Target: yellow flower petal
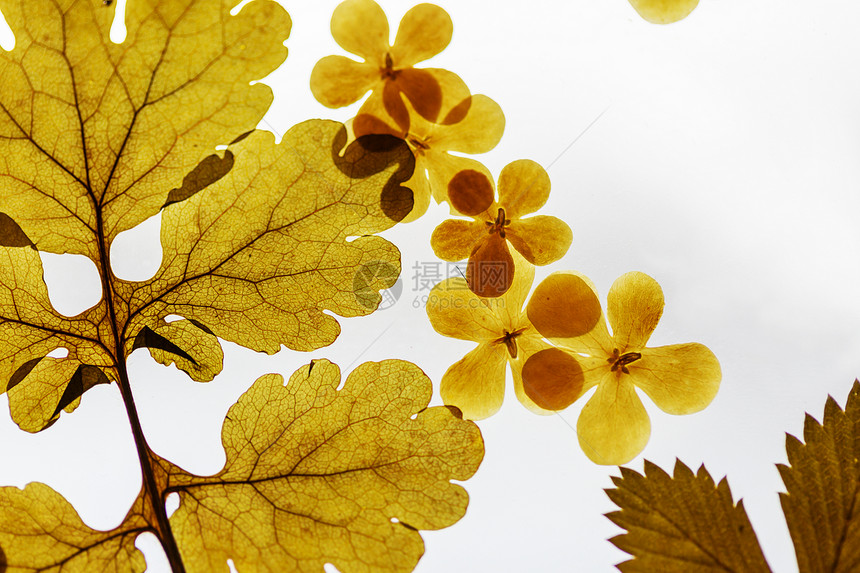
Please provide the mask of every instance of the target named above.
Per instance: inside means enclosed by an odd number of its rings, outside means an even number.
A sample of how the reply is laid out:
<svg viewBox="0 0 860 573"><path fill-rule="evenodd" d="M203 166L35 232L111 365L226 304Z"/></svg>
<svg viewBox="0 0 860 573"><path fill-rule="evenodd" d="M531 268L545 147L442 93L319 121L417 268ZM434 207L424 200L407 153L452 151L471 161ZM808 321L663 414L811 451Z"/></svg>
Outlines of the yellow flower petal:
<svg viewBox="0 0 860 573"><path fill-rule="evenodd" d="M527 314L530 321L541 334L555 343L575 351L598 355L612 354L612 342L603 319L601 306L594 287L586 277L576 272L555 272L538 285L527 306Z"/></svg>
<svg viewBox="0 0 860 573"><path fill-rule="evenodd" d="M540 336L532 327L516 340L519 351L517 360L509 360L513 376L515 394L520 403L533 413L541 415L550 415L555 413L554 411L541 408L529 397L525 391L522 373L523 368L530 357L540 351L552 347L540 338Z"/></svg>
<svg viewBox="0 0 860 573"><path fill-rule="evenodd" d="M687 343L640 350L642 359L627 365L634 384L643 390L657 406L667 413L679 415L697 412L705 408L714 398L719 388L721 377L721 368L715 355L705 346L697 343Z"/></svg>
<svg viewBox="0 0 860 573"><path fill-rule="evenodd" d="M676 22L685 18L697 7L699 0L629 0L634 9L639 13L642 18L651 23L658 24L668 24Z"/></svg>
<svg viewBox="0 0 860 573"><path fill-rule="evenodd" d="M429 182L425 170L425 159L421 156L416 156L415 161L415 169L411 178L402 185L412 190L413 194L413 207L409 214L400 222L405 223L411 222L421 217L426 211L430 204L431 194Z"/></svg>
<svg viewBox="0 0 860 573"><path fill-rule="evenodd" d="M642 272L628 272L614 281L607 298L607 316L613 332L613 338L621 354L629 350L638 351L644 347L659 321L664 307L664 299L662 289L654 279Z"/></svg>
<svg viewBox="0 0 860 573"><path fill-rule="evenodd" d="M432 146L436 149L450 150L470 154L478 154L490 151L498 144L504 132L505 124L505 118L501 108L496 102L484 95L473 95L471 99L471 103L463 120L453 124L437 126L433 133Z"/></svg>
<svg viewBox="0 0 860 573"><path fill-rule="evenodd" d="M419 4L408 11L401 20L394 43L391 50L391 55L396 68L406 68L437 55L447 47L451 40L453 32L453 24L447 12L438 6L430 4Z"/></svg>
<svg viewBox="0 0 860 573"><path fill-rule="evenodd" d="M536 162L524 158L510 163L503 168L499 176L498 186L499 192L499 202L511 219L517 218L536 211L546 203L550 190L550 180L545 170Z"/></svg>
<svg viewBox="0 0 860 573"><path fill-rule="evenodd" d="M470 291L464 279L460 278L450 278L439 283L431 290L426 307L427 314L434 329L442 335L454 338L479 342L487 342L495 340L503 334L504 324L496 311L498 303L495 299L482 299Z"/></svg>
<svg viewBox="0 0 860 573"><path fill-rule="evenodd" d="M584 406L577 424L577 431L580 444L584 452L593 462L603 465L619 465L627 463L638 455L644 448L650 438L650 420L644 407L627 375L618 376L614 373L607 373L599 384L595 393Z"/></svg>
<svg viewBox="0 0 860 573"><path fill-rule="evenodd" d="M473 170L484 174L492 184L493 179L488 169L481 163L472 159L451 155L432 148L425 153L427 160L427 167L432 195L438 204L448 200L448 186L454 175L464 170Z"/></svg>
<svg viewBox="0 0 860 573"><path fill-rule="evenodd" d="M492 233L479 242L469 257L466 273L466 279L471 291L480 296L490 298L500 296L509 290L512 284L516 269L506 240L497 233Z"/></svg>
<svg viewBox="0 0 860 573"><path fill-rule="evenodd" d="M531 356L523 367L522 372L523 385L525 394L540 408L553 411L562 410L566 408L583 394L584 378L582 369L578 361L572 355L557 348L549 348L540 351Z"/></svg>
<svg viewBox="0 0 860 573"><path fill-rule="evenodd" d="M360 56L378 68L384 64L384 55L389 51L389 29L387 17L377 3L372 0L346 0L335 8L331 21L331 32L336 42L344 49L349 52Z"/></svg>
<svg viewBox="0 0 860 573"><path fill-rule="evenodd" d="M486 343L480 345L448 369L444 375L440 384L440 394L445 404L455 406L462 411L464 418L474 420L487 418L499 410L504 400L506 360L506 351L504 345Z"/></svg>
<svg viewBox="0 0 860 573"><path fill-rule="evenodd" d="M343 56L327 56L318 61L311 74L310 87L315 98L326 107L333 108L339 108L356 102L370 90L381 84L377 68L373 64L360 63Z"/></svg>
<svg viewBox="0 0 860 573"><path fill-rule="evenodd" d="M407 68L399 71L397 77L390 83L403 93L409 101L417 114L434 123L441 123L445 124L456 123L465 117L471 105L471 95L469 89L460 77L452 72L443 69L429 68L423 69Z"/></svg>
<svg viewBox="0 0 860 573"><path fill-rule="evenodd" d="M572 232L570 228L564 221L552 216L537 215L523 219L512 219L510 224L507 228L506 237L514 247L518 251L533 264L540 266L554 262L561 258L568 250L572 242Z"/></svg>
<svg viewBox="0 0 860 573"><path fill-rule="evenodd" d="M479 171L466 169L459 172L453 176L448 185L448 199L452 208L461 214L474 217L487 210L494 202L495 194L492 184L488 177Z"/></svg>
<svg viewBox="0 0 860 573"><path fill-rule="evenodd" d="M512 252L512 258L515 271L511 286L500 299L495 299L501 301L497 308L497 313L508 330L512 331L526 327L539 339L540 336L528 320L524 307L533 283L535 271L534 266L529 263L518 253Z"/></svg>
<svg viewBox="0 0 860 573"><path fill-rule="evenodd" d="M431 236L431 246L436 256L443 260L455 262L468 258L479 241L487 235L486 226L479 222L454 219L444 221L435 228Z"/></svg>

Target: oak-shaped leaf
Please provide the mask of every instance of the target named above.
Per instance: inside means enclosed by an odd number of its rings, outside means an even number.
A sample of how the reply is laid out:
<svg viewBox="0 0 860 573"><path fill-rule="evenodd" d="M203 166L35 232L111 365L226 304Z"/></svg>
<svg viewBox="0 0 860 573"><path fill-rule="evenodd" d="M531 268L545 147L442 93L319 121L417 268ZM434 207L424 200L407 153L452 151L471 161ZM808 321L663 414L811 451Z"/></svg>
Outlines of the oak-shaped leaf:
<svg viewBox="0 0 860 573"><path fill-rule="evenodd" d="M609 540L634 558L618 565L621 571L726 571L740 573L770 570L764 558L741 501L734 506L726 478L716 485L703 465L696 475L678 460L673 477L646 460L644 476L626 468L621 468L621 478L613 478L616 487L606 492L621 509L606 515L627 532ZM860 381L855 381L843 411L832 397L827 398L822 424L807 414L804 427L804 443L787 434L786 447L790 465L777 465L788 492L780 494L781 504L794 545L800 573L846 573L860 570L860 400Z"/></svg>
<svg viewBox="0 0 860 573"><path fill-rule="evenodd" d="M83 523L74 508L58 493L46 485L34 482L29 484L22 490L15 487L0 487L0 571L13 573L87 573L96 571L110 573L139 573L146 569L144 558L134 544L139 533L153 530L142 514L139 498L120 526L110 531L94 530Z"/></svg>
<svg viewBox="0 0 860 573"><path fill-rule="evenodd" d="M239 571L322 571L324 563L332 563L342 571L411 571L424 551L419 530L446 528L464 516L469 497L463 488L449 481L469 479L483 458L483 441L478 427L447 407L426 408L433 390L429 378L414 364L397 360L361 364L342 385L339 367L325 360L317 360L295 372L286 385L280 375L263 375L229 410L221 433L228 460L223 470L212 477L195 476L157 457L153 482L162 501L171 493L179 493L180 506L170 518L171 535L176 538L186 572L226 571L229 558ZM89 529L61 496L43 484L30 484L22 491L14 487L0 488L0 542L9 571L142 571L144 562L133 546L138 532L158 530L157 518L145 509L143 492L120 527L107 533Z"/></svg>

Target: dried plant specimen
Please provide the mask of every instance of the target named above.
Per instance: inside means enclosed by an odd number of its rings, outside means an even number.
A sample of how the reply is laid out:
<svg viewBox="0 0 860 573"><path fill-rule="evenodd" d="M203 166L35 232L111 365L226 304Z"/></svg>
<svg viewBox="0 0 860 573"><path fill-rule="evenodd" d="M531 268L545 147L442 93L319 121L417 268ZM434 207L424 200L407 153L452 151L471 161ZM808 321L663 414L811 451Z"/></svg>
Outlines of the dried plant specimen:
<svg viewBox="0 0 860 573"><path fill-rule="evenodd" d="M575 273L555 273L538 285L527 309L529 318L540 333L560 348L535 354L527 363L523 372L525 391L554 404L556 409L564 408L592 387L598 387L581 412L577 425L578 439L583 450L594 463L613 465L627 463L643 450L650 436L650 420L634 388L640 388L665 412L678 415L694 413L706 407L716 395L721 379L721 370L717 359L707 347L695 342L650 348L646 345L662 314L664 301L662 289L654 279L641 272L630 272L620 277L613 283L607 298L607 316L612 329L611 336L602 315L596 291L590 281ZM585 324L595 325L583 334ZM574 359L579 366L570 366Z"/></svg>
<svg viewBox="0 0 860 573"><path fill-rule="evenodd" d="M629 0L630 3L643 19L654 24L670 24L681 20L687 17L698 5L699 0Z"/></svg>
<svg viewBox="0 0 860 573"><path fill-rule="evenodd" d="M632 555L632 559L617 565L621 571L658 571L676 572L720 570L735 573L770 572L741 501L735 506L725 477L717 486L703 465L695 475L680 460L676 464L673 478L646 460L644 476L625 468L621 468L622 478L613 478L616 487L606 492L621 510L607 514L608 518L627 531L609 541ZM823 424L807 414L804 426L804 443L788 434L786 443L789 465L777 465L787 491L779 496L794 545L800 573L847 572L860 570L860 515L856 510L860 494L860 382L855 381L843 411L831 396L825 404Z"/></svg>
<svg viewBox="0 0 860 573"><path fill-rule="evenodd" d="M406 102L409 120L406 125L395 125L392 119L386 120L387 114L384 109L378 110L371 109L372 105L380 103L380 100L369 100L351 124L356 136L372 134L390 134L405 140L415 156L415 171L413 176L405 185L412 189L415 206L404 222L412 221L423 215L429 205L431 196L439 203L448 200L448 187L453 177L461 171L478 171L490 179L490 172L478 161L449 153L449 151L470 154L480 154L492 150L499 142L504 132L505 118L500 106L486 95L475 95L470 98L468 110L462 120L452 124L433 123L416 114L410 104Z"/></svg>
<svg viewBox="0 0 860 573"><path fill-rule="evenodd" d="M402 96L407 98L416 112L428 121L439 123L454 123L461 120L468 108L470 92L457 74L438 68L414 68L415 64L435 56L449 44L453 31L451 19L443 9L431 4L419 4L406 13L401 22L393 45L389 45L389 24L384 12L373 0L346 0L335 9L331 23L331 32L337 43L345 50L362 58L362 63L343 56L328 56L320 60L313 69L310 82L312 92L319 102L330 108L342 107L357 101L368 92L372 92L362 108L378 115L382 109L393 119L395 126L408 125L409 117Z"/></svg>
<svg viewBox="0 0 860 573"><path fill-rule="evenodd" d="M97 384L117 383L129 420L143 476L143 491L121 526L112 532L91 531L59 495L41 485L3 489L0 499L0 547L7 570L142 570L144 563L132 545L138 533L149 530L160 540L173 571L209 571L225 566L224 552L242 566L272 571L319 567L321 562L370 563L392 570L410 570L423 550L415 529L445 527L465 511L465 492L447 481L469 477L483 455L479 432L447 409L426 409L431 384L416 367L402 362L360 367L344 390L336 391L340 375L329 365L310 366L286 388L277 376L258 383L235 407L224 428L230 464L218 478L192 478L152 453L142 432L125 363L129 354L144 347L162 364L174 363L197 381L210 381L222 368L221 338L260 352L315 349L333 342L341 329L333 316L363 316L373 311L399 271L399 250L375 233L391 227L412 209L412 192L401 185L413 174L414 158L405 142L390 136L367 136L348 143L345 125L314 119L291 128L277 145L270 133L252 131L272 100L271 90L261 84L249 85L282 63L291 20L277 3L260 0L231 15L232 4L200 0L131 2L127 16L128 41L116 46L108 36L115 8L98 0L52 2L3 0L0 7L17 37L14 51L0 51L4 88L0 98L0 368L13 420L24 430L38 432L77 407L84 393ZM92 260L101 277L101 300L78 316L64 317L50 305L38 252L83 254ZM150 280L126 281L114 276L109 255L115 237L161 211L162 265ZM272 547L273 539L296 534L296 523L274 521L263 483L278 483L279 514L306 508L307 518L298 528L308 544ZM227 526L216 518L246 503L242 535L214 542ZM317 446L293 460L280 447L291 440ZM374 264L398 271L355 283L356 274ZM175 490L184 501L169 522L164 497ZM312 418L333 435L299 431L300 422ZM199 528L190 538L184 516ZM342 460L332 456L334 446L346 452ZM272 469L268 455L286 464ZM389 459L386 469L367 464ZM278 437L268 433L281 422Z"/></svg>
<svg viewBox="0 0 860 573"><path fill-rule="evenodd" d="M517 272L512 287L499 298L481 298L470 291L463 278L451 278L437 284L429 295L426 310L431 323L436 331L445 336L475 342L479 345L447 370L440 383L440 393L445 403L458 407L466 418L476 420L489 417L500 409L504 398L507 364L512 371L517 398L528 408L538 413L550 413L536 405L523 390L521 372L526 359L534 353L548 347L526 316L524 305L534 279L534 267L517 254Z"/></svg>
<svg viewBox="0 0 860 573"><path fill-rule="evenodd" d="M155 456L152 476L122 524L111 532L94 531L82 523L73 508L62 497L44 484L32 483L22 490L12 487L0 488L0 542L8 571L143 571L146 563L134 546L136 535L162 526L147 501L150 487L159 498L178 492L180 507L170 518L168 527L181 554L185 571L201 573L226 569L227 558L241 571L320 571L325 563L334 563L340 570L411 571L424 551L418 530L448 527L464 514L468 498L462 487L449 482L470 478L483 458L483 443L477 427L444 407L426 408L432 391L429 379L413 364L395 360L359 365L338 391L341 376L338 367L322 359L298 370L286 385L280 375L263 375L229 410L221 433L228 460L224 469L214 476L199 477Z"/></svg>
<svg viewBox="0 0 860 573"><path fill-rule="evenodd" d="M469 170L460 172L451 179L448 189L448 195L452 208L461 214L472 217L472 221L457 219L446 220L435 229L431 238L431 245L437 256L443 260L456 261L469 257L466 279L471 290L480 297L494 297L502 295L510 288L516 271L509 244L530 263L541 266L556 261L566 253L572 241L572 233L568 225L556 217L541 215L522 218L541 208L547 201L550 190L550 180L544 169L534 161L522 159L508 164L499 175L497 200L492 181L479 171Z"/></svg>

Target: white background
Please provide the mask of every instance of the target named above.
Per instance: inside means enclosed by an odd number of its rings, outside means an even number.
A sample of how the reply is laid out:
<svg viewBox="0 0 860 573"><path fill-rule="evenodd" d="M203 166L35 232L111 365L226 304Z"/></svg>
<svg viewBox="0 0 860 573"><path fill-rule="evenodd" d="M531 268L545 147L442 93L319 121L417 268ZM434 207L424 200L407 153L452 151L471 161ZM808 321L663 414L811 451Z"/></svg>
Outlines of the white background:
<svg viewBox="0 0 860 573"><path fill-rule="evenodd" d="M554 188L543 213L565 218L574 231L574 245L560 262L538 270L538 281L553 270L577 269L592 277L603 297L615 277L638 269L655 277L665 290L666 308L651 345L696 341L708 345L722 362L723 382L717 398L705 412L685 417L667 416L645 400L654 425L650 444L630 466L640 470L644 457L670 470L676 457L695 468L704 461L715 479L728 474L734 496L743 500L769 561L777 572L797 569L776 493L783 488L774 464L785 461L784 432L800 434L805 411L819 418L828 393L843 404L854 378L860 375L860 192L860 37L856 32L860 5L844 1L704 0L687 20L664 28L643 22L625 0L489 2L440 2L455 20L451 47L428 64L458 72L475 93L486 93L502 106L508 123L498 148L479 158L495 173L515 158L532 158L547 167ZM486 457L476 476L465 484L471 500L467 516L447 531L423 533L427 550L416 571L608 571L626 556L606 540L620 531L601 514L615 509L603 492L618 469L593 465L580 451L574 430L583 399L557 416L538 417L518 405L511 390L501 413L479 424L486 442ZM307 354L285 351L269 358L228 345L225 372L211 384L195 384L173 368L158 367L144 351L131 357L133 386L147 437L155 451L192 471L212 474L223 466L220 426L227 409L260 373L275 371L287 375L312 358L328 357L343 366L394 357L415 361L437 385L446 368L473 347L470 343L444 338L432 331L422 308L412 308L428 291L414 289L415 263L436 261L429 246L430 233L448 211L433 207L422 220L384 233L402 250L404 295L394 307L360 319L342 320L343 334L331 347ZM0 420L0 483L21 486L32 480L44 481L66 495L89 525L106 529L119 523L141 486L136 455L117 387L89 391L79 409L39 435L24 434L10 420L4 403ZM330 37L328 22L336 1L283 1L294 21L286 63L266 81L275 91L275 103L261 127L283 134L291 125L311 117L351 118L358 106L330 111L314 101L307 84L313 64L324 55L344 53ZM89 265L44 254L52 299L63 312L74 314L95 301L98 284ZM113 254L120 276L146 279L159 263L157 217L117 242ZM382 1L394 30L411 2ZM140 541L154 570L167 570L154 545Z"/></svg>

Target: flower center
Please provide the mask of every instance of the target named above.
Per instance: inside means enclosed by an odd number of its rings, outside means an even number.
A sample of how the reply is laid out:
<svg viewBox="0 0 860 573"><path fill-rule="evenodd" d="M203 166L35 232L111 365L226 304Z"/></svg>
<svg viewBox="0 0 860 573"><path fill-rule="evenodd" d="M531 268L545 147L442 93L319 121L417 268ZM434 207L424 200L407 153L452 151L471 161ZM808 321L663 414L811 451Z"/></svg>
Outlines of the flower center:
<svg viewBox="0 0 860 573"><path fill-rule="evenodd" d="M416 152L422 153L430 148L426 141L421 139L411 134L407 136L407 141L413 148Z"/></svg>
<svg viewBox="0 0 860 573"><path fill-rule="evenodd" d="M499 344L504 343L511 358L516 359L518 354L518 350L516 342L516 338L520 336L526 329L525 327L509 332L508 330L504 330L504 335L492 342Z"/></svg>
<svg viewBox="0 0 860 573"><path fill-rule="evenodd" d="M630 374L627 365L638 360L642 357L641 353L635 352L629 352L622 355L619 354L619 350L617 348L613 350L613 356L607 359L607 362L612 363L611 371L614 372L620 368L623 374Z"/></svg>
<svg viewBox="0 0 860 573"><path fill-rule="evenodd" d="M384 67L380 69L381 78L384 80L395 80L399 74L399 70L394 70L393 65L393 61L389 53L386 53L385 58L385 63Z"/></svg>
<svg viewBox="0 0 860 573"><path fill-rule="evenodd" d="M505 226L510 225L511 221L505 218L505 212L503 208L499 208L495 221L486 221L485 223L488 227L488 233L491 234L495 232L499 232L501 238L505 238Z"/></svg>

